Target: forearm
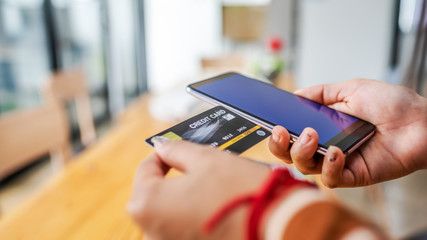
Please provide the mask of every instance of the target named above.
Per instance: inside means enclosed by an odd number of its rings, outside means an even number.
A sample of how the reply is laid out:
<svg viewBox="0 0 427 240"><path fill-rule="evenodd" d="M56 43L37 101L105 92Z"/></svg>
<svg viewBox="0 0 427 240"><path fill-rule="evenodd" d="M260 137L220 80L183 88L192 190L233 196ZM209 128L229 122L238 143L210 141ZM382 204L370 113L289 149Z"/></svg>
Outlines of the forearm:
<svg viewBox="0 0 427 240"><path fill-rule="evenodd" d="M259 189L251 193L236 196L220 208L206 220L201 230L206 235L212 234L227 219L231 221L237 210L244 206L243 210L246 212L246 217L240 214L240 218L244 219L243 229L247 239L264 239L268 240L293 239L328 240L353 239L388 239L376 227L356 215L339 204L309 182L295 179L285 167L275 167ZM226 234L222 239L233 239L230 234ZM239 228L233 228L233 232L240 232Z"/></svg>
<svg viewBox="0 0 427 240"><path fill-rule="evenodd" d="M419 99L418 109L419 113L419 118L414 125L415 131L419 132L418 133L419 139L414 139L408 140L413 142L414 146L417 146L418 154L415 155L416 159L415 160L417 165L415 170L423 169L427 169L427 146L426 148L427 140L427 98L418 95Z"/></svg>
<svg viewBox="0 0 427 240"><path fill-rule="evenodd" d="M351 239L388 239L373 225L368 223L336 202L332 200L320 191L316 189L308 189L306 188L297 190L276 204L267 218L264 230L264 239L268 240L285 239L312 239L316 240Z"/></svg>
<svg viewBox="0 0 427 240"><path fill-rule="evenodd" d="M423 122L423 126L422 128L424 132L424 144L427 144L427 98L422 97L423 99L424 118ZM424 157L422 160L421 168L423 169L427 169L427 147L424 147L424 151L423 155Z"/></svg>

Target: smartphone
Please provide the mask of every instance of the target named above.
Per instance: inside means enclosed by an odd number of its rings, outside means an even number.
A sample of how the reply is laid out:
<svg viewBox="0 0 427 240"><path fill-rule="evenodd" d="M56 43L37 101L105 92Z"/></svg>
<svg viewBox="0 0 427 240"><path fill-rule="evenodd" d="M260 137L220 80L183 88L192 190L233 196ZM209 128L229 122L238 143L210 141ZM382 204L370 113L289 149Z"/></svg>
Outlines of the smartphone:
<svg viewBox="0 0 427 240"><path fill-rule="evenodd" d="M211 104L224 106L226 108L271 131L274 126L280 125L286 128L290 132L292 144L306 127L311 127L316 130L319 136L319 145L317 151L319 153L325 155L329 146L333 145L338 147L347 155L351 153L374 134L375 130L375 126L368 122L347 114L341 112L278 88L270 84L233 72L229 72L218 76L194 83L187 86L187 91L191 94Z"/></svg>

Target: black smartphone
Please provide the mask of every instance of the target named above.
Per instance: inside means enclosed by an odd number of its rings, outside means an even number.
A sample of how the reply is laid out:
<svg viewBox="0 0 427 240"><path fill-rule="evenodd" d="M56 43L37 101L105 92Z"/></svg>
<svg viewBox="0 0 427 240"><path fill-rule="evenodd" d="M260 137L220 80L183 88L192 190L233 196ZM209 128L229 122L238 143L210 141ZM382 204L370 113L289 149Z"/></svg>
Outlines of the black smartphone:
<svg viewBox="0 0 427 240"><path fill-rule="evenodd" d="M347 114L341 112L278 88L270 84L232 72L231 72L188 85L187 90L189 93L203 100L215 105L219 105L223 106L271 131L274 126L279 125L284 126L289 132L291 136L291 142L294 142L306 127L311 127L316 130L319 136L319 146L317 152L325 155L328 147L332 145L339 147L346 155L353 151L375 133L375 126L368 122Z"/></svg>

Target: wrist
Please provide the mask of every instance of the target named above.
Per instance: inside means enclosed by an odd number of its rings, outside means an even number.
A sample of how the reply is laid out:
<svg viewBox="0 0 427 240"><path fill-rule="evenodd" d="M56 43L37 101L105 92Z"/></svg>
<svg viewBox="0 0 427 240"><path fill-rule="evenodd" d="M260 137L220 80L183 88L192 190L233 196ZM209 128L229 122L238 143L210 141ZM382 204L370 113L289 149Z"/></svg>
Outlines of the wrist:
<svg viewBox="0 0 427 240"><path fill-rule="evenodd" d="M301 186L295 186L286 193L274 200L266 210L262 219L259 226L259 239L281 239L274 237L280 235L283 225L281 223L284 218L290 217L291 212L287 212L289 203L288 199L292 199L294 195L299 195L300 192L308 191L312 191L318 193L318 189L314 189Z"/></svg>
<svg viewBox="0 0 427 240"><path fill-rule="evenodd" d="M244 231L246 223L247 214L249 207L247 206L242 206L238 208L231 212L220 222L218 224L213 231L209 234L212 239L245 239L245 231ZM206 236L206 233L202 232L203 235ZM202 229L205 227L203 226L200 228Z"/></svg>
<svg viewBox="0 0 427 240"><path fill-rule="evenodd" d="M243 205L249 206L247 210L245 231L243 232L243 236L248 240L263 239L263 220L268 210L272 209L271 206L278 203L277 199L283 199L298 188L312 188L316 186L308 181L301 181L294 178L287 168L274 168L267 180L260 189L252 193L240 196L234 199L221 208L212 216L205 223L202 228L202 232L205 234L211 234L214 229L222 222L225 217Z"/></svg>
<svg viewBox="0 0 427 240"><path fill-rule="evenodd" d="M421 107L421 113L420 111L421 116L420 125L420 130L419 128L420 133L423 138L421 139L422 145L426 146L425 145L427 142L427 98L424 97L419 95L420 101L422 106ZM420 146L423 149L418 159L418 165L416 170L423 169L427 169L427 147Z"/></svg>
<svg viewBox="0 0 427 240"><path fill-rule="evenodd" d="M260 239L272 240L281 239L286 229L288 224L293 217L297 215L299 211L313 203L324 201L332 201L329 197L317 189L310 188L298 187L289 194L278 200L266 215L264 221L262 230L263 234Z"/></svg>
<svg viewBox="0 0 427 240"><path fill-rule="evenodd" d="M427 98L423 97L424 106L423 109L425 110L424 113L423 128L424 132L423 134L425 139L424 140L424 144L427 144ZM425 151L423 155L425 157L421 159L422 163L422 169L427 169L427 148L426 146Z"/></svg>

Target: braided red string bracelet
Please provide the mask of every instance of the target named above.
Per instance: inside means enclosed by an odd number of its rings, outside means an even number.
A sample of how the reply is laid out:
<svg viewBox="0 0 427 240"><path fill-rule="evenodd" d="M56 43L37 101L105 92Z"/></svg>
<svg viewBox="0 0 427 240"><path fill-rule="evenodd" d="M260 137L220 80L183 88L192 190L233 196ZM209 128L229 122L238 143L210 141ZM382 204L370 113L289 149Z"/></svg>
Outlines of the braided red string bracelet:
<svg viewBox="0 0 427 240"><path fill-rule="evenodd" d="M312 182L298 180L294 178L286 167L279 167L273 169L266 182L259 190L254 193L241 196L231 201L217 211L202 227L202 233L209 234L226 215L236 208L244 204L250 204L249 215L246 230L246 235L248 240L258 240L258 227L262 217L262 215L271 203L278 197L288 193L292 187L297 186L316 187Z"/></svg>

